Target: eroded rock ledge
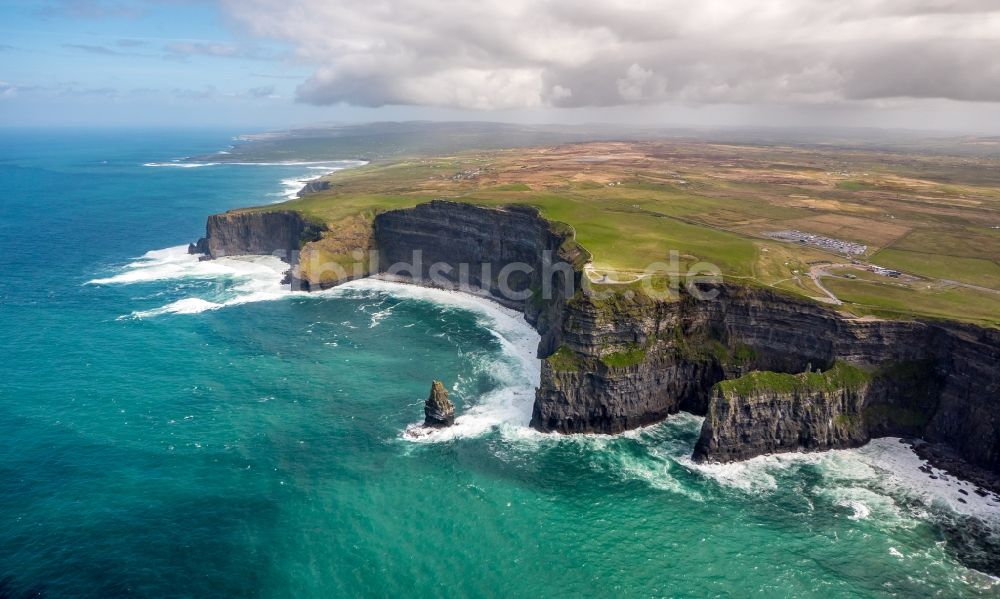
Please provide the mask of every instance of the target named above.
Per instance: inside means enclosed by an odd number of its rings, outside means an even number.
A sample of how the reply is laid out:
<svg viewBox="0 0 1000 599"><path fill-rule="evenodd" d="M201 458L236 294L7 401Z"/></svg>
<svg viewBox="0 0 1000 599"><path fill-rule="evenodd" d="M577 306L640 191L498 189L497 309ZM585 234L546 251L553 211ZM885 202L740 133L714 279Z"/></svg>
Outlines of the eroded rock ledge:
<svg viewBox="0 0 1000 599"><path fill-rule="evenodd" d="M393 273L421 284L431 284L429 267L436 262L454 267L450 272L438 272L437 285L457 288L464 281L460 264L474 265L464 277L476 291L523 312L543 337L537 353L543 359L541 383L533 408L532 426L542 431L614 433L659 421L680 409L707 416L694 456L701 460L730 461L778 451L819 450L857 446L876 436L911 435L947 445L970 463L1000 473L1000 332L956 323L859 319L771 290L725 284L713 301L699 301L682 291L679 298L661 300L623 290L600 299L578 292L567 298L560 281L544 280L544 256L573 265L568 272L577 291L583 282L581 270L589 255L574 242L571 228L543 220L535 209L521 207L494 209L440 200L321 228L290 212L238 211L210 217L206 237L192 249L212 256L287 251L298 281L306 288L322 287L385 270L397 262L411 262L414 249L423 252L421 268ZM328 277L300 266L296 249L304 256L342 258L378 250L378 261L364 261L360 272ZM533 266L533 273L510 278L513 289L534 292L528 299L513 301L498 294L498 276L505 266L519 262ZM538 291L556 282L551 299L540 299ZM489 263L490 275L474 267Z"/></svg>
<svg viewBox="0 0 1000 599"><path fill-rule="evenodd" d="M207 221L205 236L189 246L189 253L203 254L211 258L244 255L275 255L290 263L294 263L303 244L318 239L323 227L309 222L295 211L260 211L238 210L210 216Z"/></svg>

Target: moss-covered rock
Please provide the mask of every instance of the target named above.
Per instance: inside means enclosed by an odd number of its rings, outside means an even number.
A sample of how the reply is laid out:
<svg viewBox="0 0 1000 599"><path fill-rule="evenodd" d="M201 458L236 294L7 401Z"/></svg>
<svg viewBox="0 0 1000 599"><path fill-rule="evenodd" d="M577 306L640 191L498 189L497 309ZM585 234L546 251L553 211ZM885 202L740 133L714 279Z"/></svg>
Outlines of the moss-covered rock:
<svg viewBox="0 0 1000 599"><path fill-rule="evenodd" d="M719 382L717 388L723 397L730 398L768 392L803 396L834 392L840 390L859 390L871 380L872 375L865 370L838 360L831 369L823 372L813 371L794 374L759 371L754 371L736 379Z"/></svg>

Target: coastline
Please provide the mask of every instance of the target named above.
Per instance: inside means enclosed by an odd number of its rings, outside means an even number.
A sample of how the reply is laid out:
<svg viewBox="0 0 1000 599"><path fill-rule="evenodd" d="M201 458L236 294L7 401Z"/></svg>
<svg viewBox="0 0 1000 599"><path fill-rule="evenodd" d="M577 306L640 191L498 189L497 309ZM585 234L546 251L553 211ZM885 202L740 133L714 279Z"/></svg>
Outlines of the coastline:
<svg viewBox="0 0 1000 599"><path fill-rule="evenodd" d="M310 170L320 171L319 174L306 173L300 176L283 178L280 182L284 189L280 192L269 195L279 198L269 203L275 204L295 199L301 196L302 192L308 188L308 183L345 169L355 168L369 164L368 160L352 159L344 159L321 161L270 161L250 162L228 161L196 161L183 158L162 162L149 162L143 163L143 167L162 168L199 168L223 166L270 166L293 167L300 166Z"/></svg>
<svg viewBox="0 0 1000 599"><path fill-rule="evenodd" d="M695 463L687 457L693 445L675 462L680 466L725 486L751 493L774 489L775 481L769 471L812 465L828 469L870 467L849 475L863 485L872 484L895 501L905 498L925 507L927 519L945 527L949 535L960 537L970 535L982 542L1000 531L1000 491L977 479L964 476L960 462L955 474L918 450L920 443L892 436L875 438L860 447L814 452L802 451L761 455L737 462L725 463ZM541 432L529 427L526 422L507 430L504 436L512 443L544 444L583 443L605 447L620 439L638 440L663 428L693 419L700 423L704 418L681 410L660 422L612 434ZM380 281L396 285L395 290L413 288L448 297L462 296L471 305L513 315L526 327L523 316L485 295L425 285L388 275L373 276L343 284L345 288L366 286L366 282ZM488 427L469 432L458 429L442 429L420 437L408 437L404 430L398 438L413 443L433 443L478 436L487 431ZM848 519L867 519L872 515L867 496L853 497L850 491L840 504L854 512ZM635 475L654 487L689 495L676 481L665 482L657 479L667 474L642 473L636 470ZM942 517L945 512L961 518L958 522ZM983 573L1000 583L1000 574ZM970 527L967 517L982 524ZM342 287L317 292L325 294Z"/></svg>
<svg viewBox="0 0 1000 599"><path fill-rule="evenodd" d="M402 300L363 287L386 284L365 278L354 289L295 295L279 284L284 262L259 275L234 271L262 265L251 256L200 261L176 244L204 226L204 214L272 201L281 179L304 168L143 168L135 153L126 153L116 177L95 160L73 194L88 201L69 205L64 191L21 177L11 179L27 215L7 224L16 234L6 240L20 258L11 266L4 324L11 340L4 395L11 480L2 560L17 595L38 586L51 595L117 594L126 586L153 594L287 594L288 589L315 596L392 592L434 596L443 586L473 595L504 587L517 594L588 593L598 579L638 593L729 594L758 591L764 594L866 596L888 591L907 596L992 596L1000 584L967 556L1000 552L953 531L974 519L951 512L944 498L918 498L908 488L880 486L883 467L868 468L861 450L769 456L710 474L688 460L705 418L680 412L659 423L612 435L543 433L522 424L538 379L520 377L526 391L516 419L503 419L506 397L483 398L519 364L479 322L487 318L430 302ZM496 405L484 416L499 422L482 433L421 443L402 438L402 431L420 420L430 378L444 378L461 416L474 406ZM248 295L257 282L277 288L276 299L227 304L197 313L130 316L194 297L216 304ZM148 249L170 247L182 263L151 268L157 252L138 260ZM441 297L493 310L496 303L448 291ZM112 161L121 143L103 151L81 138L80 150ZM82 161L72 145L53 173ZM145 279L134 283L87 282L121 275ZM391 288L392 294L427 294L413 284ZM121 235L105 235L97 223L117 223ZM538 366L532 342L519 355ZM65 243L39 243L43 229ZM907 466L917 486L929 478ZM891 450L910 451L893 440Z"/></svg>
<svg viewBox="0 0 1000 599"><path fill-rule="evenodd" d="M686 422L691 418L701 419L683 412L657 423L611 435L542 433L528 427L533 390L539 383L539 362L533 351L540 339L523 314L502 305L488 296L451 289L430 287L417 282L383 275L374 275L315 292L295 292L283 285L280 296L238 303L295 297L329 297L366 290L379 290L391 294L425 298L431 301L443 301L484 315L499 314L519 323L523 332L529 329L534 336L534 347L522 344L515 352L523 362L527 357L535 364L535 371L523 383L530 393L522 389L514 402L484 400L491 411L475 411L482 403L460 412L458 426L415 439L406 437L406 429L399 432L398 439L415 444L445 442L478 437L490 431L499 429L503 437L514 443L545 444L579 441L603 446L618 439L638 438L663 426L672 426L677 419ZM695 464L683 459L677 463L725 485L734 480L757 476L756 472L782 464L825 463L839 455L850 456L850 460L868 461L883 472L895 476L909 495L921 495L927 507L945 507L957 514L976 518L992 526L998 526L996 496L969 502L958 489L975 491L961 481L952 486L946 476L930 479L926 470L929 466L912 449L895 438L880 438L858 449L846 449L823 453L798 452L763 456L732 464ZM866 518L868 509L862 500L846 500L845 505L854 510L854 518ZM647 476L651 485L660 485L651 474ZM227 258L223 260L254 260L251 256L240 258Z"/></svg>
<svg viewBox="0 0 1000 599"><path fill-rule="evenodd" d="M514 264L528 267L515 292L544 288L542 256L550 252L571 269L578 290L589 253L575 242L572 228L545 219L538 210L523 206L486 207L460 202L437 200L377 213L371 221L351 221L338 241L340 223L308 224L296 210L240 210L210 217L205 237L191 248L216 256L269 253L289 255L293 280L304 289L322 289L389 269L390 265L408 265L420 251L419 272L404 269L416 283L460 287L463 265L490 264L488 278L471 283L504 305L521 311L542 336L538 356L546 359L530 424L544 432L613 433L657 422L679 410L708 415L694 459L725 462L782 451L818 451L859 446L876 437L907 436L952 444L970 463L991 467L996 442L972 443L971 438L989 439L993 406L974 390L997 385L989 356L1000 351L1000 334L971 325L924 321L856 319L813 303L755 287L721 282L712 301L694 302L683 289L679 298L659 299L619 287L610 288L611 297L581 296L553 284L554 297L535 300L530 292L516 300L501 293L497 273ZM792 393L756 387L755 379L798 382L813 364L828 372ZM323 255L367 255L377 250L378 263L363 263L363 271L325 268ZM717 394L714 384L760 371L767 376L748 379ZM809 410L790 413L766 402L773 395L781 405L804 401ZM749 406L751 422L739 422L741 411L727 408L732 401ZM449 265L445 276L430 276L430 264ZM749 427L754 436L743 439L738 432ZM984 410L988 418L972 418L969 413ZM845 359L849 365L834 372L834 366Z"/></svg>
<svg viewBox="0 0 1000 599"><path fill-rule="evenodd" d="M516 389L514 402L493 402L484 410L460 411L455 427L439 430L417 438L406 437L406 431L400 431L400 439L420 443L441 442L482 435L497 426L508 425L520 430L510 431L515 437L541 439L636 437L662 424L657 423L611 435L542 433L528 427L534 390L539 383L541 361L534 356L540 337L525 319L524 314L502 305L486 295L424 285L403 278L382 274L367 277L316 292L297 292L280 283L281 269L272 265L267 271L272 283L278 286L275 293L255 295L228 302L218 303L183 300L162 308L131 314L129 318L145 318L168 314L190 314L250 303L298 298L328 298L361 292L383 292L396 297L429 301L470 311L487 318L487 327L500 325L501 333L491 328L499 339L522 364L528 376L522 382L525 389ZM914 494L923 491L934 498L930 502L943 501L957 513L985 518L1000 518L1000 496L996 492L976 493L982 483L973 482L960 471L950 475L947 466L925 458L910 443L895 437L882 437L856 449L831 450L870 459L887 473L896 474ZM784 454L769 454L730 464L686 464L691 468L714 477L723 472L741 472L759 468L764 464L779 462L808 462L822 459L826 453L793 452ZM114 277L90 281L94 284L124 284L147 280L136 267L131 267L117 281ZM266 256L223 259L238 263L253 264ZM206 265L192 256L184 256L192 265ZM226 276L216 270L202 275L207 277ZM233 276L253 276L248 271ZM175 254L186 248L177 246Z"/></svg>

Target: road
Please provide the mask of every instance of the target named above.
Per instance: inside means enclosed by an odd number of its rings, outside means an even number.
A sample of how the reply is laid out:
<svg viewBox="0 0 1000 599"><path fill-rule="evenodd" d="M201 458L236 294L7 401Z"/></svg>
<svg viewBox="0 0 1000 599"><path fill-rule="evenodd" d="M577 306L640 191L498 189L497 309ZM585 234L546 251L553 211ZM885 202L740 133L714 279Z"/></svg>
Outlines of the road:
<svg viewBox="0 0 1000 599"><path fill-rule="evenodd" d="M819 264L811 267L808 274L817 288L827 296L826 298L815 298L835 305L842 305L843 302L833 293L823 285L821 278L824 276L834 276L826 270L833 268L857 268L859 265L849 264Z"/></svg>

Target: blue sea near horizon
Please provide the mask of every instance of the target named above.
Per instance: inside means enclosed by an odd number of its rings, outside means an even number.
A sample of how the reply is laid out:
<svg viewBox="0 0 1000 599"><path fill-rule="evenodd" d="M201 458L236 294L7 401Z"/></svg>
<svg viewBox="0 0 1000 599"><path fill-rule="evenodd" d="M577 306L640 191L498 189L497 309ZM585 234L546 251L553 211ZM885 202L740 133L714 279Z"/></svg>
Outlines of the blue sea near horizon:
<svg viewBox="0 0 1000 599"><path fill-rule="evenodd" d="M969 566L993 547L962 533L969 514L994 522L999 508L974 494L958 504L960 481L926 479L913 453L893 439L879 440L860 450L760 458L728 466L698 466L688 459L702 420L682 413L657 426L612 437L543 435L526 428L539 366L532 356L537 337L516 313L457 294L367 280L318 294L295 294L279 286L282 265L267 257L201 262L185 253L185 244L203 234L206 215L232 208L278 201L299 181L341 166L352 156L331 156L328 164L168 166L176 158L225 150L235 131L58 131L0 130L0 596L103 597L563 596L794 597L997 597L998 580ZM422 405L433 377L445 380L460 413L458 427L413 439L405 432L422 418Z"/></svg>

